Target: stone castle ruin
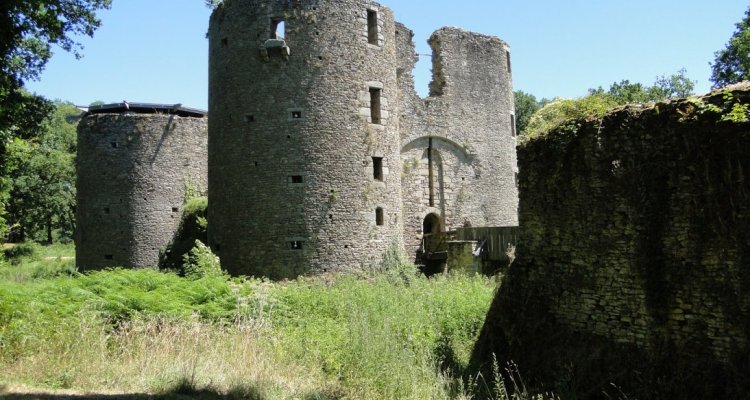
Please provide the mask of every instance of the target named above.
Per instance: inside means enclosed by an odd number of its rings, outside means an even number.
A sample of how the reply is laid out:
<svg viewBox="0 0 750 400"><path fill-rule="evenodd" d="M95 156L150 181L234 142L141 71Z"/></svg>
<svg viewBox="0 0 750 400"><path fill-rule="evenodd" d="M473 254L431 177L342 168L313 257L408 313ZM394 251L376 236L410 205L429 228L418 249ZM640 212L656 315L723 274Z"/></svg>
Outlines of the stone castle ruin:
<svg viewBox="0 0 750 400"><path fill-rule="evenodd" d="M79 131L79 248L78 267L85 269L116 265L143 267L157 264L159 251L175 233L186 181L202 186L207 180L208 196L209 243L230 274L290 278L305 274L355 269L379 259L392 246L405 251L425 264L445 262L448 247L478 254L483 247L486 259L501 258L508 233L501 228L517 225L516 144L509 46L499 39L445 27L432 34L433 76L428 99L417 96L412 74L417 58L410 29L396 22L390 9L368 0L227 0L214 11L209 26L209 109L207 146L203 115L180 115L163 110L148 114L113 106L94 111L84 118Z"/></svg>

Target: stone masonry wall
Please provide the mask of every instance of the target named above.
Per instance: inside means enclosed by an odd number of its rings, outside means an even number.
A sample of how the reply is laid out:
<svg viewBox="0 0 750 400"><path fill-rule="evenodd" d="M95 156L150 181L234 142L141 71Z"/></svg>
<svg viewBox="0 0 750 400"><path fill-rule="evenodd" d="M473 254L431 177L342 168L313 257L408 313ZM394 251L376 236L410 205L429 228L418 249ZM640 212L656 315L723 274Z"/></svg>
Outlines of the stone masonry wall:
<svg viewBox="0 0 750 400"><path fill-rule="evenodd" d="M389 246L401 247L402 235L399 121L394 111L397 104L395 26L391 10L366 0L281 1L228 0L213 13L210 24L209 143L209 241L230 273L289 279L304 274L354 269L380 258ZM267 48L268 59L262 49L270 43L272 24L279 20L285 20L284 45L289 49ZM379 99L380 119L371 114L374 91ZM374 172L376 159L382 160L382 177L376 178ZM376 26L367 26L374 15ZM377 210L382 211L382 221L378 221Z"/></svg>
<svg viewBox="0 0 750 400"><path fill-rule="evenodd" d="M158 264L160 250L170 242L179 223L186 190L205 190L207 186L207 130L206 119L160 114L111 113L107 114L89 114L81 120L78 127L76 264L79 269L86 270L117 266L136 268L152 267Z"/></svg>
<svg viewBox="0 0 750 400"><path fill-rule="evenodd" d="M509 46L497 38L468 32L455 28L443 28L434 33L429 40L433 51L433 78L428 99L421 99L415 92L412 71L417 59L410 29L398 24L396 39L398 43L399 110L404 208L404 238L408 252L415 252L420 242L425 216L432 213L440 217L444 231L466 226L517 226L517 189L515 183L516 162L511 63ZM428 147L433 165L433 203L430 204Z"/></svg>
<svg viewBox="0 0 750 400"><path fill-rule="evenodd" d="M737 392L747 394L747 380L741 372L750 360L750 184L747 173L750 165L750 123L734 121L747 119L750 85L714 92L705 98L676 101L648 107L628 107L610 113L601 120L575 121L519 148L520 234L517 257L493 304L474 355L473 365L487 367L492 353L517 362L534 377L554 369L571 373L571 381L584 387L597 377L620 385L626 393L639 393L638 398L736 398Z"/></svg>

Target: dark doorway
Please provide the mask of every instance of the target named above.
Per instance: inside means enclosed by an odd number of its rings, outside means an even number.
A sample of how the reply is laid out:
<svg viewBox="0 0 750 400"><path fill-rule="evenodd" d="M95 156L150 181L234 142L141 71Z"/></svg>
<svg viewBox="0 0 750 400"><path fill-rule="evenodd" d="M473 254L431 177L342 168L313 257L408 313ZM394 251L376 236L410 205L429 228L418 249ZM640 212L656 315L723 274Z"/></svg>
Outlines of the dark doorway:
<svg viewBox="0 0 750 400"><path fill-rule="evenodd" d="M422 270L425 275L430 276L435 274L442 273L444 268L447 254L445 247L445 234L443 234L443 227L439 216L434 213L430 213L425 218L423 222L423 236L422 243L418 257L423 265Z"/></svg>
<svg viewBox="0 0 750 400"><path fill-rule="evenodd" d="M440 219L435 213L429 213L425 218L423 222L423 234L432 234L441 232L442 230Z"/></svg>

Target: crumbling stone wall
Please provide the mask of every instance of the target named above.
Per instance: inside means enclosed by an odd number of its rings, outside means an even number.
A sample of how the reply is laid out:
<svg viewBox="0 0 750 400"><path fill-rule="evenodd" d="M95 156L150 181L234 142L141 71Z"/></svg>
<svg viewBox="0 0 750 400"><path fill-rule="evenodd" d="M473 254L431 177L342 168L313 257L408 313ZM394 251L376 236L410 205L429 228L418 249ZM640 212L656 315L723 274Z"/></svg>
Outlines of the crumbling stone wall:
<svg viewBox="0 0 750 400"><path fill-rule="evenodd" d="M430 96L422 100L415 92L412 71L417 60L412 39L413 33L403 25L398 25L396 38L399 52L399 106L404 214L404 237L408 251L413 252L419 246L426 214L433 213L440 217L445 231L467 226L517 226L517 190L514 176L516 171L515 134L510 49L506 43L494 37L468 32L455 28L443 28L434 33L429 41L433 51L433 79L430 85ZM430 162L433 170L432 203L430 199Z"/></svg>
<svg viewBox="0 0 750 400"><path fill-rule="evenodd" d="M750 124L746 122L750 88L749 84L711 93L706 98L621 108L598 120L574 121L547 135L519 147L520 235L516 260L497 294L474 354L473 366L487 369L493 352L502 360L514 359L530 378L567 379L596 398L602 391L618 392L607 383L615 382L626 392L644 398L745 398L750 387L743 371L750 361L750 182L747 177L750 160Z"/></svg>
<svg viewBox="0 0 750 400"><path fill-rule="evenodd" d="M118 113L87 114L78 125L76 265L80 270L89 270L117 266L136 268L152 267L158 264L160 251L171 241L179 223L187 190L204 191L207 186L207 118L185 117L163 114L141 114L128 112Z"/></svg>

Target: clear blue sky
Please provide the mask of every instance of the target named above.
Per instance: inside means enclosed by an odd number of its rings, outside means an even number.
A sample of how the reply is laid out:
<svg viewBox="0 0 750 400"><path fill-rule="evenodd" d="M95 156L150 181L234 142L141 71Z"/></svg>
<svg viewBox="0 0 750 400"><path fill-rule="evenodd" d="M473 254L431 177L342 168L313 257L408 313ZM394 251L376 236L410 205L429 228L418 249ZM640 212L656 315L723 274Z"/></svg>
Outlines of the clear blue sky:
<svg viewBox="0 0 750 400"><path fill-rule="evenodd" d="M623 79L651 85L658 75L669 75L685 67L691 79L698 81L696 89L700 94L709 90L710 63L714 52L724 47L750 3L744 0L461 0L382 0L381 4L392 7L398 20L414 30L418 53L430 54L426 40L434 30L446 25L497 36L510 44L513 58L514 87L541 97L577 97L585 94L588 88L608 85ZM201 0L114 0L112 9L101 13L102 25L93 39L84 38L84 59L78 60L59 49L39 81L27 83L28 89L53 99L69 100L82 106L96 100L111 102L126 100L133 102L178 103L204 110L207 106L207 30L210 11ZM423 56L415 72L418 91L423 94L427 91L431 65L429 56Z"/></svg>

